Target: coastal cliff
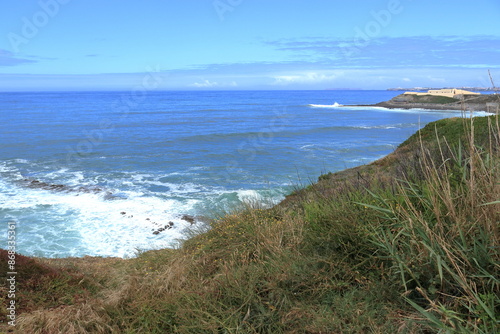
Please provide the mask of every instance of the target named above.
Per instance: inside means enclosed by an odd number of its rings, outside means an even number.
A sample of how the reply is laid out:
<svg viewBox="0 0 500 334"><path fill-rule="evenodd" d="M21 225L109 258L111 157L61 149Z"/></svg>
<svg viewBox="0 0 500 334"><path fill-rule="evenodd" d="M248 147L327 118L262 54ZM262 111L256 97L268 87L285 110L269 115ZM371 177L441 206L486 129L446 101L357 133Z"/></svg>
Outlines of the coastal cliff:
<svg viewBox="0 0 500 334"><path fill-rule="evenodd" d="M500 95L496 94L470 95L464 95L459 98L454 98L442 96L424 95L415 95L401 94L388 101L381 102L370 106L375 106L393 109L418 109L441 110L463 110L468 112L471 111L482 111L499 114L500 110Z"/></svg>

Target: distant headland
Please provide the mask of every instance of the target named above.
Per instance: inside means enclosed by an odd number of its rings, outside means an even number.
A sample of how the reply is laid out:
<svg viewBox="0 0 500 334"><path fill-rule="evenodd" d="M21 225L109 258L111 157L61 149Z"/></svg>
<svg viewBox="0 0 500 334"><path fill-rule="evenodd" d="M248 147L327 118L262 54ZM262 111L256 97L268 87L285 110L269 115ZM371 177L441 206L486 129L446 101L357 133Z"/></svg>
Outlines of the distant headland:
<svg viewBox="0 0 500 334"><path fill-rule="evenodd" d="M390 88L386 90L389 91L427 91L431 90L452 89L458 89L476 92L488 92L493 91L493 92L497 91L500 92L500 87L447 87L436 88L428 87L423 87L403 88L400 87L396 88Z"/></svg>
<svg viewBox="0 0 500 334"><path fill-rule="evenodd" d="M411 90L397 96L388 101L381 102L370 106L383 107L393 109L419 109L442 110L484 111L498 114L500 111L500 95L496 93L494 94L482 94L468 90L455 88L435 89L429 89L425 92L419 92L423 89L419 88L417 92Z"/></svg>

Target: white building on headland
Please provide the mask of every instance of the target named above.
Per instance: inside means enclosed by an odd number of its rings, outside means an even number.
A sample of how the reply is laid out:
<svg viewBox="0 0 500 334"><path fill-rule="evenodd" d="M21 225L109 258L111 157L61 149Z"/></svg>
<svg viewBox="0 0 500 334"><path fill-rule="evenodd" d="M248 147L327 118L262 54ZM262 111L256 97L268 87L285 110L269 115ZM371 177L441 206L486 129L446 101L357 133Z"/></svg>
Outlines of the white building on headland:
<svg viewBox="0 0 500 334"><path fill-rule="evenodd" d="M415 92L406 92L403 94L408 95L414 95L421 96L425 95L442 96L453 98L459 98L465 95L480 95L480 93L477 93L459 89L441 89L439 90L429 90L429 91L425 93Z"/></svg>

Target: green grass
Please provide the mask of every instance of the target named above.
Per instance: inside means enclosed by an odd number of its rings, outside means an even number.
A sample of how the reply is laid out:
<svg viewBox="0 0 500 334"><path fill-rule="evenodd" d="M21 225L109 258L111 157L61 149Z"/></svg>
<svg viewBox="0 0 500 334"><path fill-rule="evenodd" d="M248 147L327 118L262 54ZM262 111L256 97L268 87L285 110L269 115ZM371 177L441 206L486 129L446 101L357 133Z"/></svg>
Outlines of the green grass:
<svg viewBox="0 0 500 334"><path fill-rule="evenodd" d="M22 300L31 306L21 311L18 329L27 333L389 333L497 333L499 328L499 254L500 188L499 129L497 116L471 120L455 118L431 123L405 142L392 154L372 164L321 176L317 183L296 191L280 204L270 209L250 205L212 221L209 228L185 241L180 249L149 251L129 260L92 258L76 259L27 259L24 281L42 282L40 287L22 285Z"/></svg>
<svg viewBox="0 0 500 334"><path fill-rule="evenodd" d="M401 148L406 147L407 150L412 150L421 145L421 142L425 143L425 147L430 148L435 148L441 140L443 144L447 142L455 145L467 143L471 138L471 122L465 122L458 118L451 119L445 119L434 122L422 129L398 146ZM490 140L490 136L495 133L498 125L498 119L495 117L476 117L473 124L477 129L473 134L475 143L480 146L485 147L490 144L495 144L493 139Z"/></svg>
<svg viewBox="0 0 500 334"><path fill-rule="evenodd" d="M414 104L415 103L427 103L442 104L455 103L461 101L459 100L454 98L443 96L435 96L431 95L419 96L416 95L412 96Z"/></svg>

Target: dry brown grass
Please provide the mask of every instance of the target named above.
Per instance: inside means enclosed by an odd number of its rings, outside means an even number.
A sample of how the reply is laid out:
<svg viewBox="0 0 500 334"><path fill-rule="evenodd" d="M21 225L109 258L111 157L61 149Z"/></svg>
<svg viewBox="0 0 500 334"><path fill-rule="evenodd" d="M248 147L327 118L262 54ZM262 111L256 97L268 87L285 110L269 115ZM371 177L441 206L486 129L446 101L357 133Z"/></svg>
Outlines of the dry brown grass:
<svg viewBox="0 0 500 334"><path fill-rule="evenodd" d="M97 334L120 333L119 327L111 325L113 322L101 303L95 299L91 304L85 303L72 306L62 306L57 308L46 310L38 310L20 317L16 327L18 333L43 334L57 334L61 333L70 334L82 334L93 333Z"/></svg>

